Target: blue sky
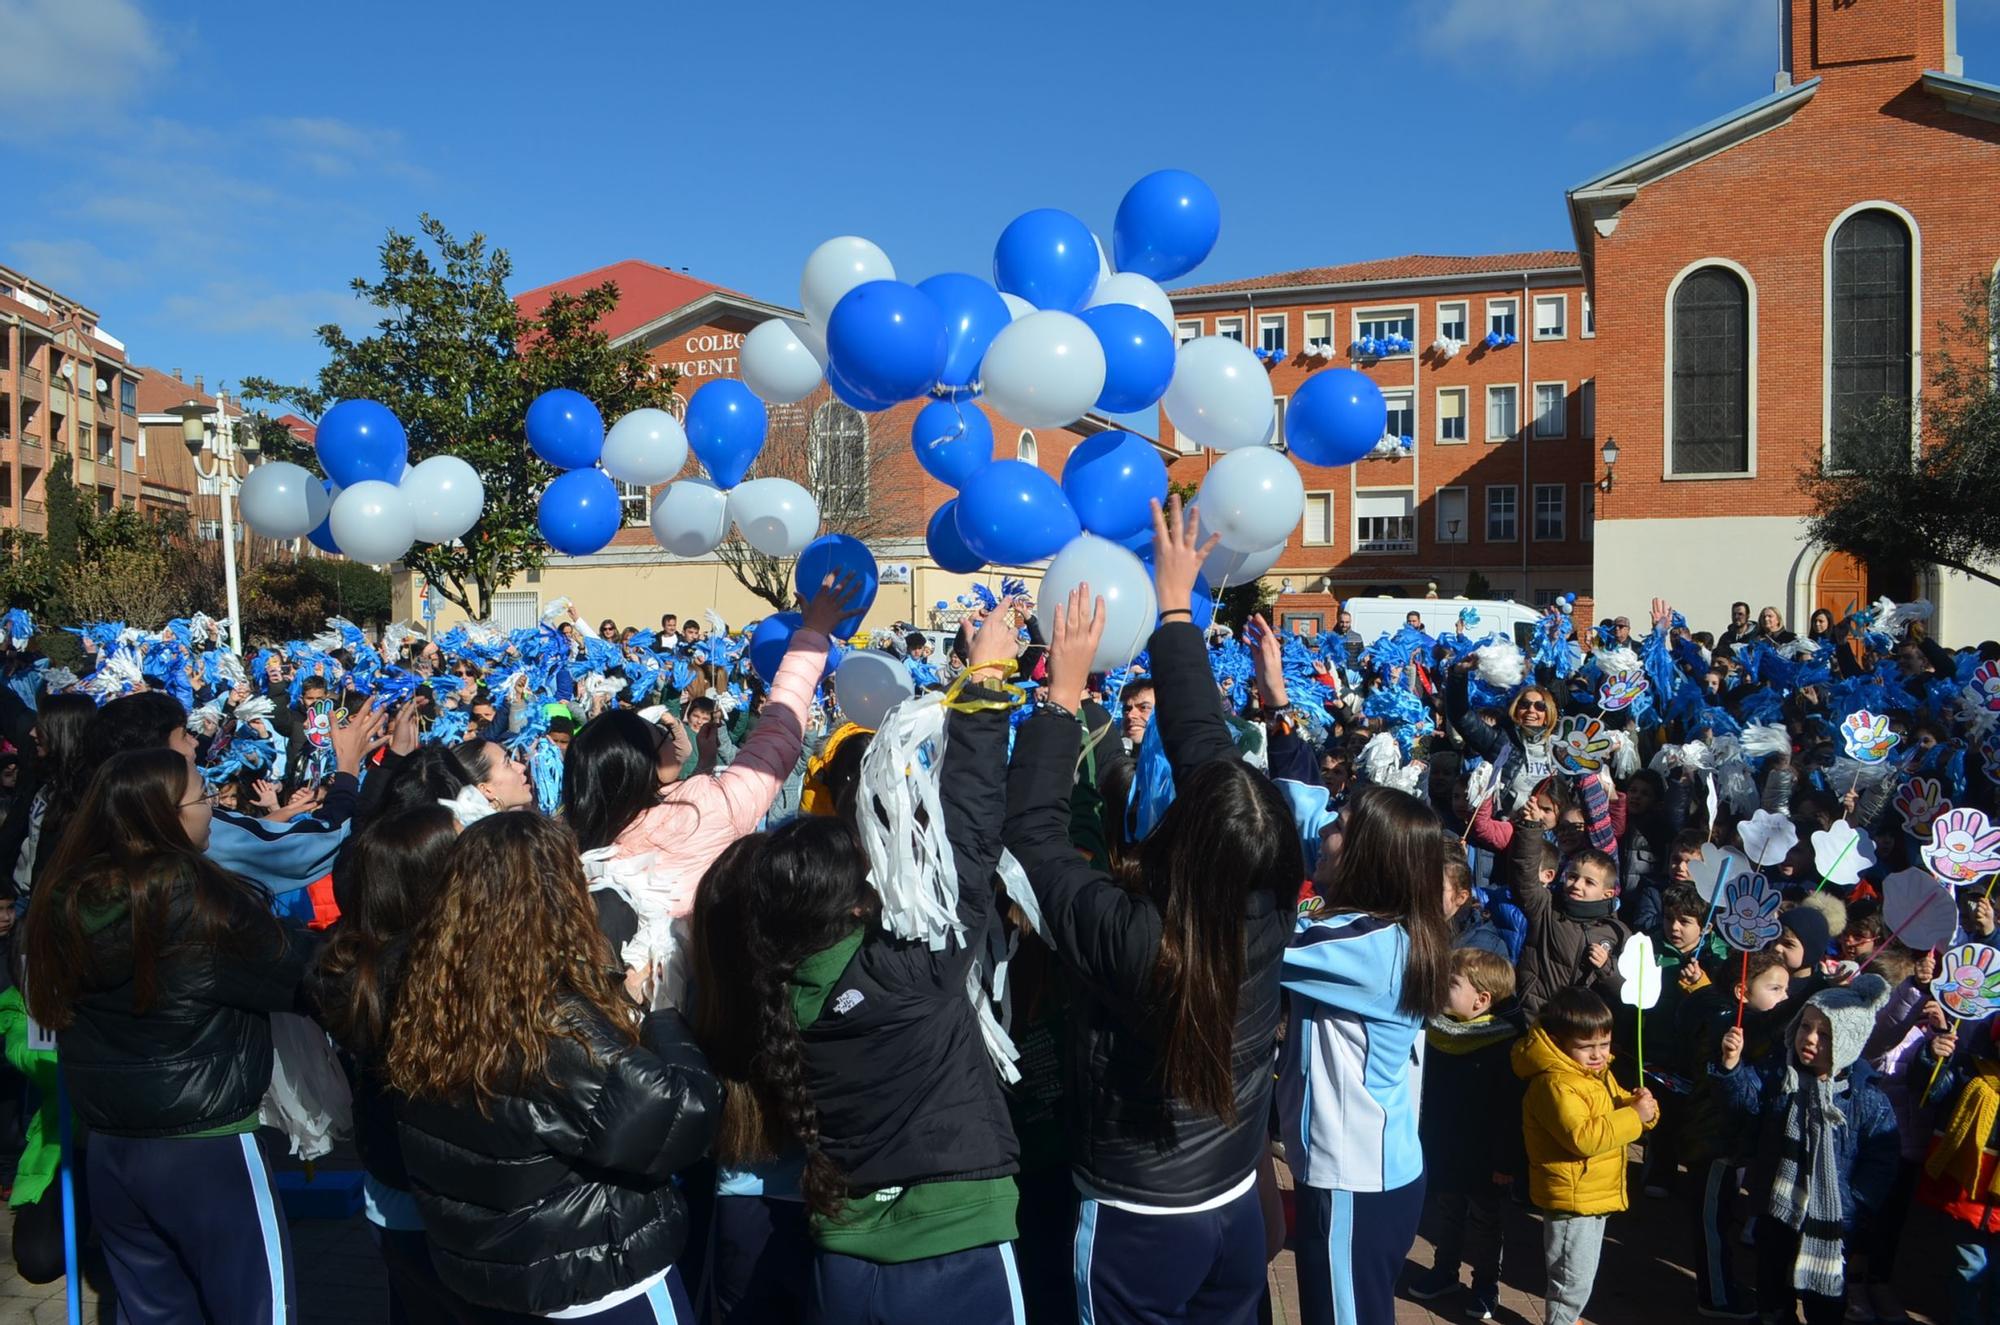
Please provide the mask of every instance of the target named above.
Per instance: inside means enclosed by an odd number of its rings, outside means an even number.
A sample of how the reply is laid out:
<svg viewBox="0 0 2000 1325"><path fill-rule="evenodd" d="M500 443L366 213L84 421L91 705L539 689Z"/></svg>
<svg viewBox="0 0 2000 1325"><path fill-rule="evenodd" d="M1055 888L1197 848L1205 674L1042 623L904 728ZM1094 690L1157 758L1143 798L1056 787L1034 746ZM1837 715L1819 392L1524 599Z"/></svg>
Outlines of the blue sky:
<svg viewBox="0 0 2000 1325"><path fill-rule="evenodd" d="M251 373L296 380L323 361L311 330L329 319L364 329L370 318L346 293L390 225L411 230L421 209L511 250L518 290L630 256L651 260L779 302L795 303L798 266L819 239L846 232L874 238L910 280L950 268L990 275L991 244L1009 218L1036 205L1069 208L1106 235L1122 190L1145 171L1175 165L1205 176L1223 200L1222 243L1190 282L1379 256L1569 247L1561 191L1609 164L1769 91L1778 56L1775 0L1312 0L1294 5L1141 0L1085 5L1024 0L1005 6L922 3L484 4L170 5L151 0L0 0L0 178L7 182L0 257L92 306L141 361L232 383ZM2000 6L1960 3L1960 42L1968 76L2000 82Z"/></svg>

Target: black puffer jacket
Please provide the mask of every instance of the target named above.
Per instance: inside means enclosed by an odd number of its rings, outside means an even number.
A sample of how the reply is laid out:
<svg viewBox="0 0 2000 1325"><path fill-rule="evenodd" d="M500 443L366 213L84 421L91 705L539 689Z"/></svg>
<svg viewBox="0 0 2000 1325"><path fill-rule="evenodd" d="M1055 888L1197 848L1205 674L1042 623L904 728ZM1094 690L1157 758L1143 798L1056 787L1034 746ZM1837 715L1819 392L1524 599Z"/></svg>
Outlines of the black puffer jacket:
<svg viewBox="0 0 2000 1325"><path fill-rule="evenodd" d="M76 1113L95 1131L129 1137L184 1136L236 1123L254 1114L271 1081L273 1058L269 1013L292 1010L315 945L307 931L287 926L270 937L235 938L230 949L193 942L193 881L189 875L170 889L165 932L155 967L155 997L146 1013L135 1012L132 976L133 930L130 913L120 909L94 928L98 975L76 998L74 1022L60 1033L62 1074Z"/></svg>
<svg viewBox="0 0 2000 1325"><path fill-rule="evenodd" d="M1025 868L1043 914L1044 936L1088 992L1070 1026L1069 1134L1072 1164L1085 1183L1104 1196L1170 1208L1195 1205L1225 1193L1251 1173L1266 1146L1274 1044L1280 1021L1280 964L1295 917L1267 892L1251 896L1244 912L1246 951L1233 1036L1234 1124L1164 1095L1158 1074L1165 1029L1153 988L1164 923L1152 900L1127 894L1080 855L1068 841L1069 790L1082 732L1076 721L1046 711L1029 720L1018 734L1008 786L1005 844ZM1209 761L1240 758L1223 717L1201 633L1190 624L1176 622L1156 630L1150 645L1158 700L1155 716L1177 783Z"/></svg>
<svg viewBox="0 0 2000 1325"><path fill-rule="evenodd" d="M448 1288L475 1303L511 1312L546 1313L594 1301L665 1270L679 1255L686 1235L687 1211L670 1178L705 1153L719 1121L720 1087L676 1012L649 1015L640 1047L627 1044L580 1000L570 1011L591 1044L589 1052L569 1037L555 1039L548 1055L550 1081L493 1099L484 1116L471 1101L397 1100L402 1151L440 1277Z"/></svg>

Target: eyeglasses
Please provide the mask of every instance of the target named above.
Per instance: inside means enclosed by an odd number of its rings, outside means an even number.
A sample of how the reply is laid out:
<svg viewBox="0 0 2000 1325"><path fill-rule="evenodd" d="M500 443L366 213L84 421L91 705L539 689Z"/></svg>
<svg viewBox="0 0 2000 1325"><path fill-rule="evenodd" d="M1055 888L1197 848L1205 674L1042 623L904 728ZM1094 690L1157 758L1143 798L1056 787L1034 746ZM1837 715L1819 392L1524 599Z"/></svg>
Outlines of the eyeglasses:
<svg viewBox="0 0 2000 1325"><path fill-rule="evenodd" d="M219 789L206 789L203 794L195 799L181 802L179 808L187 808L196 805L205 804L212 809L219 803Z"/></svg>
<svg viewBox="0 0 2000 1325"><path fill-rule="evenodd" d="M1547 704L1539 699L1523 699L1518 706L1524 710L1547 711Z"/></svg>

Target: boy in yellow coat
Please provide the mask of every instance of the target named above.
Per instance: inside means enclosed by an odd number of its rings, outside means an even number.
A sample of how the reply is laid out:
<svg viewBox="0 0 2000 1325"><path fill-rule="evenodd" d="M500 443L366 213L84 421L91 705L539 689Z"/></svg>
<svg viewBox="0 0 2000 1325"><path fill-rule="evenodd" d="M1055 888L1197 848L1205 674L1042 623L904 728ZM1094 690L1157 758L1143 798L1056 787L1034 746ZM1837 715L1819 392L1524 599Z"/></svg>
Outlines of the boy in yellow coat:
<svg viewBox="0 0 2000 1325"><path fill-rule="evenodd" d="M1649 1089L1628 1093L1608 1073L1614 1014L1600 997L1586 988L1572 987L1559 992L1543 1005L1534 1028L1512 1050L1513 1071L1526 1081L1523 1120L1530 1198L1543 1211L1547 1325L1577 1325L1594 1283L1608 1214L1627 1209L1625 1149L1656 1123L1659 1109Z"/></svg>

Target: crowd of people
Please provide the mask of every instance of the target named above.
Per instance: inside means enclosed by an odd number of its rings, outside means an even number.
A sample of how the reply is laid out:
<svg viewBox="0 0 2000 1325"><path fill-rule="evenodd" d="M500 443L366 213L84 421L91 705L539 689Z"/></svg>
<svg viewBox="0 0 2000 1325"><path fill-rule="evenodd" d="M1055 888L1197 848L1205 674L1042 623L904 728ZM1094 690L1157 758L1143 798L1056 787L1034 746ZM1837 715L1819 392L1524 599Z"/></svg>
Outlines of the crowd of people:
<svg viewBox="0 0 2000 1325"><path fill-rule="evenodd" d="M313 1156L351 1132L397 1322L1244 1322L1270 1318L1266 1266L1291 1241L1305 1322L1388 1323L1398 1291L1476 1320L1495 1314L1507 1224L1539 1217L1552 1325L1583 1318L1609 1222L1629 1207L1628 1158L1647 1197L1679 1202L1702 1315L1776 1321L1897 1320L1898 1237L1918 1202L1957 1222L1956 1321L2000 1317L2000 1050L1987 1022L1959 1022L1929 993L1940 951L1904 945L1882 909L1882 880L1915 867L1944 804L1992 814L2000 775L2000 643L1950 650L1929 638L1927 606L1879 601L1795 634L1741 602L1715 636L1656 601L1647 634L1555 604L1526 640L1483 630L1474 607L1373 640L1213 624L1198 517L1174 501L1154 518L1158 627L1131 665L1097 671L1103 613L1084 588L1060 603L981 591L950 638L909 630L856 641L858 584L829 576L777 653L715 619L588 631L563 604L532 631L330 628L237 657L205 617L146 632L107 622L76 627L91 664L80 678L37 654L25 613L7 613L0 730L17 748L0 848L15 887L0 1027L27 1131L11 1199L19 1272L40 1283L62 1275L63 1165L86 1245L100 1249L129 1322L289 1320L299 1304L270 1146ZM1775 939L1747 954L1726 946L1715 921L1717 847L1748 853L1784 898ZM913 695L864 728L841 709L837 649L859 641L904 658ZM1989 876L1959 888L1956 942L1992 937ZM1646 934L1660 999L1635 1009L1622 955ZM1844 824L1868 836L1844 869L1820 861L1810 838ZM1404 1275L1422 1220L1435 1260ZM75 1118L74 1145L56 1145L60 1094Z"/></svg>

